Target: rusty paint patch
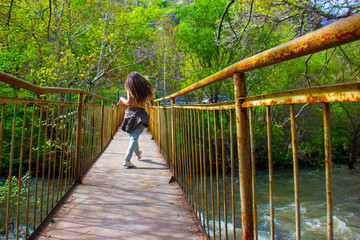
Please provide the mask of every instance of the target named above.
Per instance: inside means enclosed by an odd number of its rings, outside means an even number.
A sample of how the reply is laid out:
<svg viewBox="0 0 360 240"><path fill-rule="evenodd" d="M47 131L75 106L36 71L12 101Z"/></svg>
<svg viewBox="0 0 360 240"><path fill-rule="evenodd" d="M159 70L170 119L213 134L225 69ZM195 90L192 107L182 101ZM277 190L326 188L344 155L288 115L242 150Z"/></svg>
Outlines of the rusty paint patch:
<svg viewBox="0 0 360 240"><path fill-rule="evenodd" d="M306 98L306 102L327 102L328 100L327 96L321 95L307 95Z"/></svg>

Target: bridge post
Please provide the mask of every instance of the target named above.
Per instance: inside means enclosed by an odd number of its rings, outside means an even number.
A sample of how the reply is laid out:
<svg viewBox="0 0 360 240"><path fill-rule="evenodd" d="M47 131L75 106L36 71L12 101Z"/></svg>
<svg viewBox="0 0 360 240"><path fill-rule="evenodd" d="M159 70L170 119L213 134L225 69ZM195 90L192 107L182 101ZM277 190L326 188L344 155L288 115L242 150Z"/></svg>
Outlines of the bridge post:
<svg viewBox="0 0 360 240"><path fill-rule="evenodd" d="M246 79L244 73L236 73L233 75L234 79L234 90L236 110L237 141L238 153L239 175L240 183L241 205L242 227L243 239L254 239L253 219L252 198L252 191L251 160L250 149L249 130L248 113L246 108L242 107L242 101L238 99L241 97L246 97L247 94L246 89Z"/></svg>
<svg viewBox="0 0 360 240"><path fill-rule="evenodd" d="M174 111L175 98L171 98L171 126L172 144L172 155L171 159L173 167L173 176L171 180L174 181L176 180L176 162L175 157L176 155L175 150L176 152L175 139L175 109Z"/></svg>
<svg viewBox="0 0 360 240"><path fill-rule="evenodd" d="M106 101L102 100L102 104L101 117L101 132L100 134L101 142L100 146L101 144L101 152L103 151L103 147L104 133L103 134L104 128L104 114L105 106L105 102Z"/></svg>
<svg viewBox="0 0 360 240"><path fill-rule="evenodd" d="M326 184L327 206L327 235L328 233L327 239L332 240L333 238L333 214L332 193L332 182L331 161L331 131L330 126L329 103L324 102L323 105L324 130L325 155L325 164L326 180Z"/></svg>
<svg viewBox="0 0 360 240"><path fill-rule="evenodd" d="M156 124L156 128L158 131L158 143L160 151L161 154L161 132L160 128L161 124L160 106L160 100L157 104L157 110L158 116L157 114L158 120Z"/></svg>
<svg viewBox="0 0 360 240"><path fill-rule="evenodd" d="M79 105L78 110L77 129L77 139L76 156L75 175L75 180L77 183L81 183L80 173L81 147L81 143L82 123L82 119L83 101L83 93L79 93L79 101L78 99Z"/></svg>

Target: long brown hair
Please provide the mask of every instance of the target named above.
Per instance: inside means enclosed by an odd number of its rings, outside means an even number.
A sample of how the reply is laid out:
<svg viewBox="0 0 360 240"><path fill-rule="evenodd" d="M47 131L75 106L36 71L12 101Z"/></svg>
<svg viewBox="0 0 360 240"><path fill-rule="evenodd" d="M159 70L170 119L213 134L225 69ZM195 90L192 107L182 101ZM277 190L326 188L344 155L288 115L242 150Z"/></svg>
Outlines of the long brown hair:
<svg viewBox="0 0 360 240"><path fill-rule="evenodd" d="M126 78L125 83L125 88L129 91L131 95L137 103L140 103L144 101L150 97L152 97L154 88L147 78L142 75L138 72L134 71L129 74Z"/></svg>

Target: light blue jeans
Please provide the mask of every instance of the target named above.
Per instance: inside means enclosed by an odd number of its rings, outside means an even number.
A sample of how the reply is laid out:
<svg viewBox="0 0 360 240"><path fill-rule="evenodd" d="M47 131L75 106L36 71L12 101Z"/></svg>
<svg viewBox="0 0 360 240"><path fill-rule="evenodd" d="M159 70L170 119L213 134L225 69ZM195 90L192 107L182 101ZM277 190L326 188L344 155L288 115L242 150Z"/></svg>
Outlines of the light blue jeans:
<svg viewBox="0 0 360 240"><path fill-rule="evenodd" d="M125 158L125 160L130 160L134 152L135 152L136 155L139 155L140 152L139 149L138 141L139 137L143 131L144 129L144 127L140 124L139 124L132 133L129 133L130 137L130 141L129 145Z"/></svg>

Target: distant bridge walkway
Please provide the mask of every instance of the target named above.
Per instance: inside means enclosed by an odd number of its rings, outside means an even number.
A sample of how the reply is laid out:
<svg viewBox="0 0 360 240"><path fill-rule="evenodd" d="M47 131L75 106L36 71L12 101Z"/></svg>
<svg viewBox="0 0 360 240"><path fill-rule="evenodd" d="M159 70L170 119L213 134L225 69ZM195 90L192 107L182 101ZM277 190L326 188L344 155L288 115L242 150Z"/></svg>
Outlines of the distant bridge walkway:
<svg viewBox="0 0 360 240"><path fill-rule="evenodd" d="M201 232L195 217L182 192L176 184L168 184L171 174L157 146L150 133L145 131L141 136L139 143L143 153L142 160L131 160L138 167L126 170L122 165L129 139L127 134L119 130L108 147L92 167L83 180L83 184L78 186L47 227L37 239L172 239L205 239Z"/></svg>

